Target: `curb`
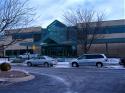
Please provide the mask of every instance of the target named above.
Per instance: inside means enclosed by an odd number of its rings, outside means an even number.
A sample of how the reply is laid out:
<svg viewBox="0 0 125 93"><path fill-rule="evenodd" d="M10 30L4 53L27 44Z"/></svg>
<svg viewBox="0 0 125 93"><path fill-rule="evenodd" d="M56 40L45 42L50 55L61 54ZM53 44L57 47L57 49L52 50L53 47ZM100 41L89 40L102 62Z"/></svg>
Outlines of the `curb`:
<svg viewBox="0 0 125 93"><path fill-rule="evenodd" d="M30 75L28 72L22 71L23 72L27 74L27 76L23 77L18 78L20 77L16 78L0 78L0 81L5 82L13 82L11 83L21 82L28 81L34 79L36 77L34 75ZM18 71L18 70L17 69L17 71Z"/></svg>
<svg viewBox="0 0 125 93"><path fill-rule="evenodd" d="M28 76L20 78L1 78L0 81L6 82L4 81L11 82L22 82L31 80L35 78L35 76L33 75L29 75L31 76Z"/></svg>
<svg viewBox="0 0 125 93"><path fill-rule="evenodd" d="M26 66L26 64L22 63L11 63L12 66Z"/></svg>

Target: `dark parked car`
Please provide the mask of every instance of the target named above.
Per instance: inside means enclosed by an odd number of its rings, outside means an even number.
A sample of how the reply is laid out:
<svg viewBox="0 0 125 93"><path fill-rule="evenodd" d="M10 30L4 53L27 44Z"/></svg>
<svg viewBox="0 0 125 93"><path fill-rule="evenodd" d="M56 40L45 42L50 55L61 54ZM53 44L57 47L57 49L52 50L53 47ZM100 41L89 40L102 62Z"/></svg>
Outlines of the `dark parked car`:
<svg viewBox="0 0 125 93"><path fill-rule="evenodd" d="M16 57L18 58L14 58L11 62L12 63L22 63L27 59L22 59L24 58Z"/></svg>
<svg viewBox="0 0 125 93"><path fill-rule="evenodd" d="M121 60L119 64L124 66L125 68L125 58L121 58Z"/></svg>

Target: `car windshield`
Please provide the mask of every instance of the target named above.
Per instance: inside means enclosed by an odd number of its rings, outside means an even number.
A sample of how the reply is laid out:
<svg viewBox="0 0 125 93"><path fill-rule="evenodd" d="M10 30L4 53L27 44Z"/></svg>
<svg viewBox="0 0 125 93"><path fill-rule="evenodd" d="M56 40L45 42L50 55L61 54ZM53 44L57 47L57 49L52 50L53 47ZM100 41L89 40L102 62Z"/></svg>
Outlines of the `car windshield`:
<svg viewBox="0 0 125 93"><path fill-rule="evenodd" d="M54 58L47 56L45 56L46 58L52 60Z"/></svg>

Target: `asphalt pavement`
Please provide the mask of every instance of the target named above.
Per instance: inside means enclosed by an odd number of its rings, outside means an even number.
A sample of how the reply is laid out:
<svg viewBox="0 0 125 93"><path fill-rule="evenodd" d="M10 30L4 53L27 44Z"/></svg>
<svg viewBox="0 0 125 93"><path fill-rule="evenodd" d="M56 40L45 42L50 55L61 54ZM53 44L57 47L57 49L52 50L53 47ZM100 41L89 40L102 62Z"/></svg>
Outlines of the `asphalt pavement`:
<svg viewBox="0 0 125 93"><path fill-rule="evenodd" d="M0 93L125 93L125 69L117 69L111 68L113 69L97 68L93 68L95 67L89 68L85 67L75 68L52 68L36 67L18 66L13 66L13 69L16 69L25 70L37 76L36 77L34 80L33 80L25 82L12 84L5 86L0 86Z"/></svg>

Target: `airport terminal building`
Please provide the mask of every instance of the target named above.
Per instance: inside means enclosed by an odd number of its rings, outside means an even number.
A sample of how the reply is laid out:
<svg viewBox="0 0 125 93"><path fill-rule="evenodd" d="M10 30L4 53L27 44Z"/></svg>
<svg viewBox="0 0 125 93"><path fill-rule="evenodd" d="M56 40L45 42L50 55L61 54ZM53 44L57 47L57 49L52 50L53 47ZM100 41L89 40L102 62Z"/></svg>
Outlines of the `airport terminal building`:
<svg viewBox="0 0 125 93"><path fill-rule="evenodd" d="M55 57L59 56L61 57L65 56L70 57L75 57L81 55L83 50L79 47L81 45L77 43L77 32L74 28L77 26L67 26L57 20L56 20L46 27L48 28L35 27L29 28L20 33L14 33L8 34L8 38L14 39L22 39L24 40L16 43L16 44L8 46L5 50L5 54L9 56L13 55L17 55L25 53L25 52L36 53L43 55L53 56ZM117 20L103 21L102 24L102 30L97 34L103 35L103 38L99 38L94 41L89 51L89 53L103 53L109 55L109 56L125 57L125 19L120 19L122 20ZM1 44L2 40L0 43Z"/></svg>

